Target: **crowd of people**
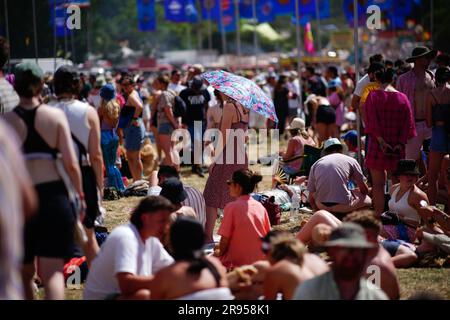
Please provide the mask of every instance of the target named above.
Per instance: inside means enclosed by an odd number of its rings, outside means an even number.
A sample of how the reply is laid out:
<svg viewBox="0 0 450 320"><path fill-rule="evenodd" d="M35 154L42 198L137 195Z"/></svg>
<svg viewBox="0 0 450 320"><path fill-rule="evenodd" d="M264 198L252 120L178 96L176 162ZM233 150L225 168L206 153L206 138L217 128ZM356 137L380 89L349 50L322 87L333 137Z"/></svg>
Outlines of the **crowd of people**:
<svg viewBox="0 0 450 320"><path fill-rule="evenodd" d="M418 265L426 257L445 257L447 266L450 244L448 169L450 148L450 57L425 47L416 47L406 61L389 62L380 54L372 56L365 75L356 84L351 71L328 65L322 76L311 66L306 66L301 74L273 69L260 73L250 70L240 74L255 82L273 101L279 123L269 120L213 87L202 76L206 69L200 64L192 65L184 74L180 70L149 76L122 71L87 75L71 66L63 66L47 77L37 64L26 62L15 65L13 74L0 73L0 293L0 299L35 299L37 283L43 286L46 299L64 299L66 263L74 257L85 256L87 272L83 293L83 299L187 299L191 300L226 299L308 300L312 299L381 300L400 298L400 283L395 269ZM295 234L275 228L272 214L257 187L264 177L249 168L246 141L240 141L232 130L279 129L280 138L286 140L286 149L274 155L286 180L273 177L273 192L287 195L275 205L297 209L294 198L310 208ZM99 241L97 229L102 226L105 215L102 203L113 190L120 196L139 191L143 198L132 212L128 222L113 229L103 241ZM182 166L190 166L193 175L205 180L204 191L184 183ZM179 150L173 134L184 128L190 144L190 157ZM9 46L6 38L0 38L0 70L9 61ZM154 166L146 169L143 150L145 146L154 147ZM204 142L205 131L212 128L219 129L222 141ZM202 149L214 150L211 164L204 159ZM361 141L356 130L356 113L361 115Z"/></svg>

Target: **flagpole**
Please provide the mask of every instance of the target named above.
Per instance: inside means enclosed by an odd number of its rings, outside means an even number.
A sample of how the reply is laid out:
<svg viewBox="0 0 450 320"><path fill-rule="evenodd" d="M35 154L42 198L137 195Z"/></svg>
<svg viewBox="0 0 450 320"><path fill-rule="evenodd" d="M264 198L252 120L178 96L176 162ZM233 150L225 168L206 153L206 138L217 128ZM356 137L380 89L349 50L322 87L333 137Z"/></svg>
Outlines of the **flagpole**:
<svg viewBox="0 0 450 320"><path fill-rule="evenodd" d="M239 4L239 0L234 0L235 5L235 9L236 29L236 41L237 51L238 65L240 68L241 62L241 44L240 25L240 21Z"/></svg>
<svg viewBox="0 0 450 320"><path fill-rule="evenodd" d="M223 14L222 5L221 1L218 1L219 6L220 24L221 31L222 49L223 55L226 56L227 54L227 45L226 40L225 29L223 19ZM227 66L227 61L225 63Z"/></svg>
<svg viewBox="0 0 450 320"><path fill-rule="evenodd" d="M8 40L9 42L10 40L9 28L8 11L8 7L7 0L4 0L5 25L6 36ZM11 66L10 59L8 59L8 73L12 72L11 71ZM10 57L11 59L11 55L10 53ZM11 48L10 51L11 53Z"/></svg>
<svg viewBox="0 0 450 320"><path fill-rule="evenodd" d="M64 11L64 59L68 58L67 57L68 46L67 39L67 24L66 26L67 20L67 12L66 10L67 0L65 0L64 5L65 10Z"/></svg>
<svg viewBox="0 0 450 320"><path fill-rule="evenodd" d="M201 50L202 50L202 24L201 7L200 0L195 1L197 13L198 12L201 12L199 13L201 14L197 14L198 28L198 34L197 32L198 38L198 49ZM199 10L200 8L200 11Z"/></svg>
<svg viewBox="0 0 450 320"><path fill-rule="evenodd" d="M430 3L430 16L431 14L430 21L430 38L432 46L434 45L433 37L434 35L434 0L431 0Z"/></svg>
<svg viewBox="0 0 450 320"><path fill-rule="evenodd" d="M296 0L295 3L296 28L296 32L297 52L297 69L299 80L299 93L298 98L300 107L298 108L303 108L302 94L301 73L301 45L300 38L301 40L300 29L300 14L299 1Z"/></svg>
<svg viewBox="0 0 450 320"><path fill-rule="evenodd" d="M53 46L54 64L54 73L56 72L57 64L57 31L56 20L57 22L56 15L56 1L54 1L53 4L53 38L54 36L53 42L54 48Z"/></svg>
<svg viewBox="0 0 450 320"><path fill-rule="evenodd" d="M358 82L360 77L359 72L359 26L358 5L358 1L354 0L354 45L355 71L356 83ZM357 130L358 138L357 142L358 148L358 160L359 164L362 164L361 149L361 115L358 107L356 111L357 117Z"/></svg>
<svg viewBox="0 0 450 320"><path fill-rule="evenodd" d="M321 31L321 22L319 4L319 0L315 0L316 17L317 21L317 27L318 45L317 47L320 54L321 56L322 54L322 50Z"/></svg>
<svg viewBox="0 0 450 320"><path fill-rule="evenodd" d="M258 51L257 53L258 47L258 42L257 27L258 23L257 18L257 13L256 0L252 0L252 11L254 24L253 37L254 52L255 58L255 69L258 69Z"/></svg>
<svg viewBox="0 0 450 320"><path fill-rule="evenodd" d="M34 40L35 52L35 59L37 65L38 63L38 45L37 32L36 13L35 0L32 0L33 19Z"/></svg>
<svg viewBox="0 0 450 320"><path fill-rule="evenodd" d="M204 2L208 4L207 12L208 26L208 49L211 50L212 50L212 31L211 14L211 3L209 2Z"/></svg>

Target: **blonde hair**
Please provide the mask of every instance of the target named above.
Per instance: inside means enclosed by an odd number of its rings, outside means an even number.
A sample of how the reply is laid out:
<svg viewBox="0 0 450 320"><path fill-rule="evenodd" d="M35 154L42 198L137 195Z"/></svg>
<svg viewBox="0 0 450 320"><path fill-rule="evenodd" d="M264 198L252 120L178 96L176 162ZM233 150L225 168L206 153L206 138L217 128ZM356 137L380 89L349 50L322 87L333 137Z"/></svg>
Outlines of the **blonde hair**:
<svg viewBox="0 0 450 320"><path fill-rule="evenodd" d="M303 263L304 254L308 252L307 251L306 247L297 239L290 234L280 234L271 240L270 246L271 246L269 253L272 259L278 262L284 259L292 258L300 267Z"/></svg>
<svg viewBox="0 0 450 320"><path fill-rule="evenodd" d="M106 101L103 99L102 98L101 107L104 111L106 116L110 119L114 121L118 120L120 112L120 106L117 100L115 99L109 100L111 101Z"/></svg>

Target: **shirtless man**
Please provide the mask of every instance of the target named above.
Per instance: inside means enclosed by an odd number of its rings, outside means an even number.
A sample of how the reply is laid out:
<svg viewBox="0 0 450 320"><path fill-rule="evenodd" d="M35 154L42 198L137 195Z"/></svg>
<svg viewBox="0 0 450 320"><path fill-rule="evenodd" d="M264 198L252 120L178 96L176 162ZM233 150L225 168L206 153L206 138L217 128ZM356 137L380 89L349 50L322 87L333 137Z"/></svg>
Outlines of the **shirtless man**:
<svg viewBox="0 0 450 320"><path fill-rule="evenodd" d="M407 96L410 102L415 121L417 136L409 140L406 146L406 159L410 159L419 160L421 148L424 142L431 138L432 133L431 129L426 126L426 99L430 90L435 87L433 74L428 69L431 62L436 56L437 52L426 47L417 47L412 51L412 56L405 61L409 63L414 63L414 68L410 71L404 74L398 78L396 88Z"/></svg>
<svg viewBox="0 0 450 320"><path fill-rule="evenodd" d="M377 246L369 251L366 267L366 278L372 278L373 275L377 281L377 268L379 268L379 286L391 300L397 300L400 296L399 282L396 273L396 269L392 261L390 255L382 246L378 245L378 239L381 228L381 223L375 216L373 212L369 210L355 212L345 217L343 222L352 222L358 224L364 228L366 235L368 241L377 244Z"/></svg>
<svg viewBox="0 0 450 320"><path fill-rule="evenodd" d="M267 300L275 300L278 294L282 294L284 300L291 300L298 285L305 281L328 271L329 269L326 263L316 255L307 253L306 247L299 241L290 235L280 235L271 242L271 248L269 252L268 259L271 265L270 269L267 270L264 282L264 298Z"/></svg>

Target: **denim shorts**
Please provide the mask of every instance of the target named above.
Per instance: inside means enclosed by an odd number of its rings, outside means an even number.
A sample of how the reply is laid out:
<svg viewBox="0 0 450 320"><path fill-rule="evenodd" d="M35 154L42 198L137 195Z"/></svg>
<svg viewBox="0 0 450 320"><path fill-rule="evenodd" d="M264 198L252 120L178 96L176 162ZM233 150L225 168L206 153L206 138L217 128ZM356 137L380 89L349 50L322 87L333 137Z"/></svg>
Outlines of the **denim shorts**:
<svg viewBox="0 0 450 320"><path fill-rule="evenodd" d="M174 128L171 123L159 123L158 126L158 133L161 134L168 135L172 135Z"/></svg>
<svg viewBox="0 0 450 320"><path fill-rule="evenodd" d="M133 151L138 151L140 150L145 139L145 128L143 124L142 119L139 119L138 122L139 122L139 126L134 126L136 125L131 124L127 127L124 129L125 139L125 146L126 150Z"/></svg>
<svg viewBox="0 0 450 320"><path fill-rule="evenodd" d="M446 131L445 126L434 126L432 129L431 147L431 151L437 152L448 153L450 152L450 141L449 136Z"/></svg>

